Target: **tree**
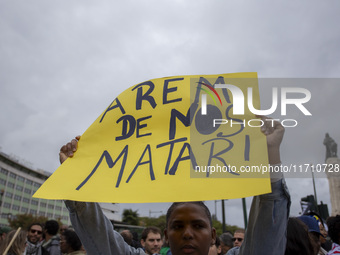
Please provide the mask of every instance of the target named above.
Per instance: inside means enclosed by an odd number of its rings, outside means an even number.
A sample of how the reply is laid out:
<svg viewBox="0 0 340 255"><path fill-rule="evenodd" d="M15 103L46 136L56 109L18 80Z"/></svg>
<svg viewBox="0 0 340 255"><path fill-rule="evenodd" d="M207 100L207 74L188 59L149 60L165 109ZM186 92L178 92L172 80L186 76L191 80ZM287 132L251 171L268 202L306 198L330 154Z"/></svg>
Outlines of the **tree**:
<svg viewBox="0 0 340 255"><path fill-rule="evenodd" d="M139 219L138 210L134 211L131 209L124 209L123 214L123 222L132 225L139 225Z"/></svg>
<svg viewBox="0 0 340 255"><path fill-rule="evenodd" d="M143 226L147 227L148 226L153 226L157 227L163 231L166 227L166 215L162 215L157 218L141 217L140 220L140 225Z"/></svg>
<svg viewBox="0 0 340 255"><path fill-rule="evenodd" d="M19 227L26 229L33 223L39 223L43 224L48 220L50 220L48 218L44 216L40 216L29 214L18 214L12 219L8 219L9 224L11 228L16 229ZM60 227L61 226L63 225L59 217L58 219L56 219Z"/></svg>
<svg viewBox="0 0 340 255"><path fill-rule="evenodd" d="M26 229L33 223L39 222L40 223L45 223L48 219L47 217L41 216L34 216L31 214L17 214L15 218L13 219L9 219L9 224L11 228L16 229L20 227L24 229Z"/></svg>

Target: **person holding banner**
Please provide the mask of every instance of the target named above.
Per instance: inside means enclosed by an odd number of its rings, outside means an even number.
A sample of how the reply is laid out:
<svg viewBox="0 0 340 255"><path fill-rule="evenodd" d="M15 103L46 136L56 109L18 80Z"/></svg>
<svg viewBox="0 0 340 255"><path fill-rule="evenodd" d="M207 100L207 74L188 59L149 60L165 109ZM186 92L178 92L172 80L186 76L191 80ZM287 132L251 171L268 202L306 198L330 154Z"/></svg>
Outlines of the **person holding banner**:
<svg viewBox="0 0 340 255"><path fill-rule="evenodd" d="M290 197L283 176L282 172L271 173L271 180L272 192L270 193L254 197L249 217L249 224L246 232L244 241L239 251L239 255L253 255L257 254L262 255L284 255L286 244L286 228L288 219L290 204ZM207 255L211 246L216 242L216 230L212 227L212 223L210 211L203 202L180 202L172 204L167 213L167 221L164 233L173 255L186 254L194 254ZM120 234L114 230L111 223L105 216L97 203L72 201L68 200L65 203L70 213L70 218L72 223L88 254L145 254L142 249L136 249L126 244ZM267 137L268 155L270 165L281 165L280 152L280 145L283 138L284 130L283 126L277 121L269 122L265 120L265 124L261 129L263 133ZM77 149L77 144L80 137L77 137L62 147L59 154L60 162L63 163L68 157L72 157Z"/></svg>

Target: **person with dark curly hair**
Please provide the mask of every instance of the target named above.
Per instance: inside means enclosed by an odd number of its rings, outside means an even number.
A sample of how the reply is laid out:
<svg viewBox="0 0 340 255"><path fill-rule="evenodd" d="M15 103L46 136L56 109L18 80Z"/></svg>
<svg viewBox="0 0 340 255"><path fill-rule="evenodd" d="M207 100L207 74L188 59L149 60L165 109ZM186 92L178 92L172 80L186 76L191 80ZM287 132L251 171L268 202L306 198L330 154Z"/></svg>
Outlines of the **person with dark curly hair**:
<svg viewBox="0 0 340 255"><path fill-rule="evenodd" d="M42 245L49 253L51 255L61 255L59 240L60 242L60 239L58 234L59 230L59 223L55 220L49 220L45 222L44 230L45 238L45 239Z"/></svg>
<svg viewBox="0 0 340 255"><path fill-rule="evenodd" d="M331 251L329 251L328 255L339 254L340 254L340 215L335 215L337 216L330 217L327 219L328 233L329 236L333 242L332 248Z"/></svg>
<svg viewBox="0 0 340 255"><path fill-rule="evenodd" d="M67 229L60 235L61 239L60 240L60 247L61 251L63 254L72 255L81 255L86 254L81 250L82 248L82 244L75 231L68 229Z"/></svg>

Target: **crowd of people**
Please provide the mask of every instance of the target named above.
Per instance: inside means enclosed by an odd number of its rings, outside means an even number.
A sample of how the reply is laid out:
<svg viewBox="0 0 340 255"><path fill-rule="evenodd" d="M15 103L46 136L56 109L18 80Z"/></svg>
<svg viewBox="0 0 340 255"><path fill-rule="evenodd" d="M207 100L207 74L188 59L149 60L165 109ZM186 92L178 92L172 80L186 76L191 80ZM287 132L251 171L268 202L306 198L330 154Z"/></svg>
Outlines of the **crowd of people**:
<svg viewBox="0 0 340 255"><path fill-rule="evenodd" d="M73 255L77 255L86 254L86 253L80 240L74 229L66 225L59 226L58 222L54 220L49 220L43 223L37 222L30 224L26 230L20 228L16 229L12 229L8 227L1 227L0 250L0 255Z"/></svg>
<svg viewBox="0 0 340 255"><path fill-rule="evenodd" d="M125 241L127 234L122 235L114 230L111 223L106 217L97 203L70 201L64 201L70 213L71 221L88 254L120 254L125 255L140 254L200 254L205 255L209 254L238 255L283 255L306 254L310 255L323 254L336 254L340 252L339 241L340 231L339 220L340 216L332 217L327 220L327 226L316 214L295 218L289 217L290 205L290 196L282 173L270 173L270 179L272 192L267 194L254 196L249 216L249 223L246 231L240 229L234 233L224 233L218 238L212 224L211 213L203 202L174 202L167 211L166 220L166 226L163 239L162 232L151 228L147 228L148 232L144 233L141 242L142 248L134 246ZM283 139L284 129L279 122L273 120L273 122L265 122L261 129L267 140L268 163L273 166L281 164L280 151L280 145ZM76 153L80 136L61 147L59 155L61 164ZM323 240L327 241L325 232L321 231L322 227L324 231L328 228L328 234L332 241L332 246L327 248Z"/></svg>
<svg viewBox="0 0 340 255"><path fill-rule="evenodd" d="M287 243L284 255L315 255L340 254L339 237L340 239L340 216L333 217L329 217L326 224L320 216L317 213L311 212L306 215L295 217L290 217L287 226ZM140 241L136 240L132 242L133 238L130 230L124 230L120 232L125 242L137 249L142 247L145 253L149 255L159 254L162 255L172 255L169 245L162 235L162 231L156 227L147 227L144 230ZM242 245L245 234L245 229L236 229L234 233L227 231L216 238L214 243L210 245L208 255L230 255L239 254L239 250ZM270 254L274 255L276 254L273 250Z"/></svg>
<svg viewBox="0 0 340 255"><path fill-rule="evenodd" d="M270 180L272 193L254 196L250 211L247 229L239 229L232 233L224 233L218 237L212 223L212 219L209 209L202 201L186 202L176 202L171 205L166 214L166 228L162 231L155 227L148 227L144 229L140 240L136 240L133 233L126 230L119 233L115 231L111 222L107 219L98 203L73 201L65 201L74 230L65 229L58 233L59 226L53 221L49 221L44 224L34 223L26 230L14 230L5 235L0 245L0 254L15 255L23 254L34 255L84 254L95 255L99 254L140 255L151 254L174 255L218 255L299 255L340 254L340 215L329 217L325 223L315 212L298 217L290 217L290 196L282 173L271 173ZM260 127L267 140L269 165L281 165L280 151L279 149L285 130L279 122L274 121ZM80 136L61 147L59 155L61 164L76 153Z"/></svg>
<svg viewBox="0 0 340 255"><path fill-rule="evenodd" d="M3 227L0 228L0 254L5 255L84 255L86 252L77 234L72 227L65 225L59 226L58 221L50 220L43 223L32 223L26 230ZM297 217L289 217L287 225L287 242L284 255L315 255L340 254L340 215L328 218L326 224L318 214L311 212L309 214ZM168 241L163 234L162 230L156 227L151 226L145 228L142 233L140 240L136 234L127 229L119 232L124 241L135 250L140 250L149 255L159 254L164 255L181 254L179 253L172 253ZM208 255L237 255L242 245L245 238L245 229L237 229L232 233L228 231L216 237L213 243L209 246ZM188 245L184 250L189 254L195 248ZM188 233L187 239L194 238L194 234ZM274 252L267 254L277 254Z"/></svg>

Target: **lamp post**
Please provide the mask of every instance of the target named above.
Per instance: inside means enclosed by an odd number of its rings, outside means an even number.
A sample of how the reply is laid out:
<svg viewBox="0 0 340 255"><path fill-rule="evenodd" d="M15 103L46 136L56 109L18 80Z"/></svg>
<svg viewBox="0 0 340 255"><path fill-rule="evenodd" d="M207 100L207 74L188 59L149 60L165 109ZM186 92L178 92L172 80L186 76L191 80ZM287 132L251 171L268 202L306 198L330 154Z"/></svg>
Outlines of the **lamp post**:
<svg viewBox="0 0 340 255"><path fill-rule="evenodd" d="M226 230L226 226L225 213L225 205L224 200L221 200L222 204L222 224L223 234Z"/></svg>
<svg viewBox="0 0 340 255"><path fill-rule="evenodd" d="M215 200L215 214L217 218L217 208L216 203L220 201L221 201L222 213L222 231L224 232L226 231L226 227L225 212L225 201L223 200Z"/></svg>
<svg viewBox="0 0 340 255"><path fill-rule="evenodd" d="M248 222L247 221L247 212L246 203L246 199L244 198L242 198L243 211L244 219L245 229L247 229Z"/></svg>
<svg viewBox="0 0 340 255"><path fill-rule="evenodd" d="M314 168L313 164L310 164L311 168L312 178L314 193L315 205L316 203L316 210L318 214L319 212L318 207L318 203L316 189L315 183L314 172Z"/></svg>

